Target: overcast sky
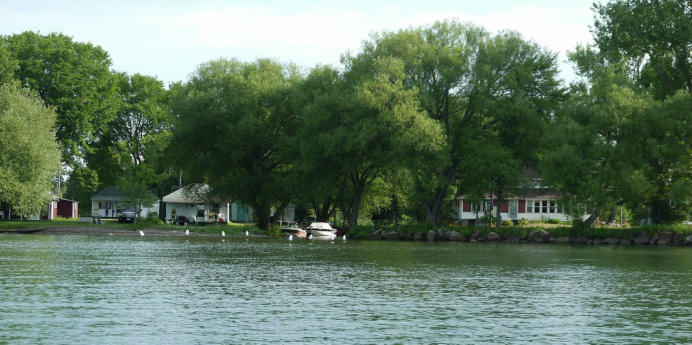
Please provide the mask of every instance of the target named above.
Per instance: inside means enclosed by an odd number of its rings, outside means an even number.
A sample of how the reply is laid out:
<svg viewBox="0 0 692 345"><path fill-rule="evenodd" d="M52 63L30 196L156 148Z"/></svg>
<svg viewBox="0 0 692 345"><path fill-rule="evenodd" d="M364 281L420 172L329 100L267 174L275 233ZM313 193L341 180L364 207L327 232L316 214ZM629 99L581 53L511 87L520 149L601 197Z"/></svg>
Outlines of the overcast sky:
<svg viewBox="0 0 692 345"><path fill-rule="evenodd" d="M136 0L98 1L74 0L0 0L0 35L10 35L29 30L43 33L60 32L78 41L99 45L110 54L114 70L156 76L167 84L174 81L185 81L199 64L222 57L251 61L260 57L267 57L309 68L319 64L339 65L339 58L346 51L358 52L362 41L374 32L393 31L412 26L429 25L436 21L453 18L483 26L490 31L514 30L552 51L558 53L563 79L570 80L573 76L571 66L564 63L566 50L573 50L576 44L592 42L589 27L593 24L592 0L479 0L380 1L376 0L325 1L311 0L257 1L209 0L190 1Z"/></svg>

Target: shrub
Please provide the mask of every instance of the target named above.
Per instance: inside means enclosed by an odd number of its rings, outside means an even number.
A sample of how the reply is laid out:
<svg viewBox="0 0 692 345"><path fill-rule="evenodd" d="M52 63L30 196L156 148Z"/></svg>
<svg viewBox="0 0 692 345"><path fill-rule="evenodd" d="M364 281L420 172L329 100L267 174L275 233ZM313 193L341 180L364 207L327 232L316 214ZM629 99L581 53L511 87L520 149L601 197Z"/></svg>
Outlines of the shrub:
<svg viewBox="0 0 692 345"><path fill-rule="evenodd" d="M556 218L552 218L545 221L545 222L549 224L560 224L561 222L561 220Z"/></svg>
<svg viewBox="0 0 692 345"><path fill-rule="evenodd" d="M417 233L421 233L426 234L429 230L433 230L434 226L433 224L425 223L409 223L411 224L407 224L402 227L402 233L411 234Z"/></svg>
<svg viewBox="0 0 692 345"><path fill-rule="evenodd" d="M155 212L151 212L153 213L149 213L146 217L139 220L139 225L144 226L156 226L165 225L165 223L159 219L158 218L158 214Z"/></svg>
<svg viewBox="0 0 692 345"><path fill-rule="evenodd" d="M357 226L351 229L349 229L348 234L349 238L350 237L360 238L368 236L373 230L373 227L370 225L357 225Z"/></svg>

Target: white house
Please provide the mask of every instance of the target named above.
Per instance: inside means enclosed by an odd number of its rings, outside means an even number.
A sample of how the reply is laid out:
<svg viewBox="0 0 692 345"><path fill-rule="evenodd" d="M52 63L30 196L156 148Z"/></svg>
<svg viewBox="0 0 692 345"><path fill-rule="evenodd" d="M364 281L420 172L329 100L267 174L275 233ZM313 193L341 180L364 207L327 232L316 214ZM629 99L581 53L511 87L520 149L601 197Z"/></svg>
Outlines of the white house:
<svg viewBox="0 0 692 345"><path fill-rule="evenodd" d="M499 211L503 220L507 220L518 221L522 219L530 221L544 221L550 219L558 219L561 221L569 221L573 219L565 211L564 207L560 204L561 194L546 188L536 188L528 190L521 195L510 195L505 197L501 205L499 205ZM458 220L461 225L471 225L475 224L477 219L484 216L486 213L491 211L491 202L493 216L497 214L498 210L498 200L487 194L484 200L481 204L475 204L471 202L464 195L460 195L455 198L452 204L451 218ZM589 214L583 214L582 219L588 218Z"/></svg>
<svg viewBox="0 0 692 345"><path fill-rule="evenodd" d="M92 215L107 218L117 218L121 212L125 210L134 210L135 207L126 195L114 186L109 186L92 197ZM142 207L141 212L141 217L147 217L148 214L153 213L157 213L159 208L159 201L157 200L154 204L148 207ZM151 199L159 199L153 193L149 192Z"/></svg>
<svg viewBox="0 0 692 345"><path fill-rule="evenodd" d="M228 217L230 209L230 203L227 201L213 201L207 200L204 196L209 187L205 185L190 185L177 190L163 197L162 201L165 203L165 218L167 222L171 222L182 216L197 222L228 222Z"/></svg>
<svg viewBox="0 0 692 345"><path fill-rule="evenodd" d="M165 221L170 222L182 216L189 219L193 219L197 222L217 222L221 221L226 222L252 222L254 217L252 209L241 204L218 200L214 201L209 201L204 196L209 187L203 184L196 184L181 188L163 197L162 201L165 203ZM285 210L281 220L294 220L295 216L295 205L291 203Z"/></svg>

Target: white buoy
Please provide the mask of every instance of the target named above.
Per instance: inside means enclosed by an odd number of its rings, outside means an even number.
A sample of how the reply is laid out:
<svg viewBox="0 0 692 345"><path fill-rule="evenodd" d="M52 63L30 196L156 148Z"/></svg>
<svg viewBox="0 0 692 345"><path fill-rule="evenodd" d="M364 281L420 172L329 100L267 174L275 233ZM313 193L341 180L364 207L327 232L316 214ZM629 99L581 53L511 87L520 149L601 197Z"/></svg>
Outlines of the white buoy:
<svg viewBox="0 0 692 345"><path fill-rule="evenodd" d="M247 236L249 236L249 233L246 229L245 234Z"/></svg>
<svg viewBox="0 0 692 345"><path fill-rule="evenodd" d="M313 235L311 233L309 236L310 241L311 240L313 239Z"/></svg>
<svg viewBox="0 0 692 345"><path fill-rule="evenodd" d="M224 237L225 237L225 231L222 231L221 236Z"/></svg>
<svg viewBox="0 0 692 345"><path fill-rule="evenodd" d="M140 229L139 234L140 232L140 236L144 236L143 230L142 232Z"/></svg>
<svg viewBox="0 0 692 345"><path fill-rule="evenodd" d="M289 235L288 240L291 241L293 240L293 236L291 235Z"/></svg>
<svg viewBox="0 0 692 345"><path fill-rule="evenodd" d="M346 241L346 236L345 233L342 237L343 241Z"/></svg>
<svg viewBox="0 0 692 345"><path fill-rule="evenodd" d="M185 235L189 236L189 229L186 229L185 234Z"/></svg>

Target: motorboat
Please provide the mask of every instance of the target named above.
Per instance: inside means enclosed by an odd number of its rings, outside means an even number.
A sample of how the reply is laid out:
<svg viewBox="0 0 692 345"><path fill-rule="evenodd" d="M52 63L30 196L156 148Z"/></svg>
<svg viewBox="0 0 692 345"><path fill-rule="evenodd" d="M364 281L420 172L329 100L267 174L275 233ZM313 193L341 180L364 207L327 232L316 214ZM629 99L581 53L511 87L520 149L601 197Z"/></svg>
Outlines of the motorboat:
<svg viewBox="0 0 692 345"><path fill-rule="evenodd" d="M296 237L305 237L307 236L307 232L301 228L300 227L296 222L289 222L285 221L287 222L280 222L280 230L284 233L288 235L292 235Z"/></svg>
<svg viewBox="0 0 692 345"><path fill-rule="evenodd" d="M312 222L306 229L309 234L313 236L313 238L320 239L332 239L336 237L337 230L331 227L330 223L324 222Z"/></svg>

